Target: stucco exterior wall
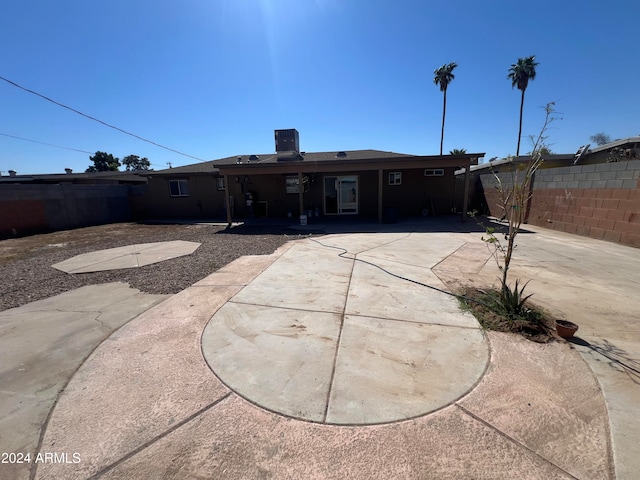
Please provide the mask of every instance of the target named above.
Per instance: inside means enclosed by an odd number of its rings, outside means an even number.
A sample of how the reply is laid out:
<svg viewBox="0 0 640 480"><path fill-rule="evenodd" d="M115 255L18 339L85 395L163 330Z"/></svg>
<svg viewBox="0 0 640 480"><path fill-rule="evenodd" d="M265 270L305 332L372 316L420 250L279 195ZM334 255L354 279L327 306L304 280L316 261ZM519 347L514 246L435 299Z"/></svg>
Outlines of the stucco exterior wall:
<svg viewBox="0 0 640 480"><path fill-rule="evenodd" d="M149 179L147 192L144 199L144 217L151 219L202 218L222 218L226 217L225 208L225 198L223 190L217 190L216 176L210 175L177 175L173 177L155 176ZM171 197L169 184L170 180L188 180L188 196Z"/></svg>

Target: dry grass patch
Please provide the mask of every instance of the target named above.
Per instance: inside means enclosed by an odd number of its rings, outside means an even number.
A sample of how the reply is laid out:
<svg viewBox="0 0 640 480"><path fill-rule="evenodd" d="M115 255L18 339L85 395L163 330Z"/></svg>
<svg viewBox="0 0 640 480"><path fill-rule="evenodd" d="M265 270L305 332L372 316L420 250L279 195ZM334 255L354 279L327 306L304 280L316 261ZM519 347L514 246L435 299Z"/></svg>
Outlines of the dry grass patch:
<svg viewBox="0 0 640 480"><path fill-rule="evenodd" d="M528 300L520 315L506 314L500 302L500 292L495 289L481 289L469 286L460 288L458 293L463 298L459 298L462 308L474 315L484 329L496 331L515 333L537 343L546 343L557 338L555 331L555 319L550 313L539 307L531 304Z"/></svg>

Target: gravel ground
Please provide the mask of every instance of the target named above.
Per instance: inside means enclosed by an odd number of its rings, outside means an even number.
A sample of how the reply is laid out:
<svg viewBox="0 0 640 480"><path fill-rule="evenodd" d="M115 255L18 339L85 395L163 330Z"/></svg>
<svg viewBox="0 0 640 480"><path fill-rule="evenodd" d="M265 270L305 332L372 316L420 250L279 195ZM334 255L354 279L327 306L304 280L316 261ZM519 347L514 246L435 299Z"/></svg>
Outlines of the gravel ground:
<svg viewBox="0 0 640 480"><path fill-rule="evenodd" d="M83 286L118 281L124 282L146 293L175 294L243 255L258 255L269 254L288 241L301 237L300 233L283 227L256 226L252 227L242 226L226 231L224 227L204 225L146 225L131 223L120 223L58 232L0 241L0 311L19 306ZM79 274L67 274L51 267L51 265L83 253L133 244L165 241L180 240L200 242L201 246L191 255L169 260L138 268Z"/></svg>

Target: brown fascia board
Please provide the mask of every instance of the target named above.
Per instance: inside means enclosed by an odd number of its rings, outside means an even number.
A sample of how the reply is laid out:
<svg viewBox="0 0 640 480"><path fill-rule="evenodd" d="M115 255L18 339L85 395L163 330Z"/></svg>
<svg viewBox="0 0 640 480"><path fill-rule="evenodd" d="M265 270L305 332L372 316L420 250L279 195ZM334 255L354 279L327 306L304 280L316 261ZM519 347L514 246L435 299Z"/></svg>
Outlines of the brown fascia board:
<svg viewBox="0 0 640 480"><path fill-rule="evenodd" d="M308 172L338 172L374 170L383 169L435 168L458 167L467 164L478 165L478 158L484 157L484 153L469 154L450 156L404 156L373 159L356 159L346 160L342 159L315 161L305 160L263 164L258 163L252 164L250 163L219 165L220 175L268 174Z"/></svg>
<svg viewBox="0 0 640 480"><path fill-rule="evenodd" d="M180 178L196 176L219 176L220 174L219 170L216 168L209 171L199 171L179 170L174 168L169 170L160 172L156 172L152 174L148 174L146 178L156 178L173 177Z"/></svg>
<svg viewBox="0 0 640 480"><path fill-rule="evenodd" d="M213 175L215 176L219 175L219 169L215 167L210 167L209 171L204 169L200 170L186 168L190 166L185 166L183 167L177 167L169 169L165 169L160 171L147 173L149 174L145 175L150 178L157 177L170 177L203 176L209 176ZM212 164L214 162L205 162L208 164Z"/></svg>

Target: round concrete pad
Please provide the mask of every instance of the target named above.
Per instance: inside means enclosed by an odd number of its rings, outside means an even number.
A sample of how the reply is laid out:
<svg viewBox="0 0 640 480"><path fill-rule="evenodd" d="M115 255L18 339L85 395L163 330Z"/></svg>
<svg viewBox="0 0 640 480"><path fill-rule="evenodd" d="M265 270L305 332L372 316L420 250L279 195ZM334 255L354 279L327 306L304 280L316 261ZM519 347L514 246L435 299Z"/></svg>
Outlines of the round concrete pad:
<svg viewBox="0 0 640 480"><path fill-rule="evenodd" d="M53 265L52 267L67 273L85 273L126 268L135 268L191 254L202 244L186 241L168 241L161 242L131 245L109 249L101 250L79 255Z"/></svg>
<svg viewBox="0 0 640 480"><path fill-rule="evenodd" d="M381 424L416 417L432 412L452 403L470 391L483 375L489 360L488 344L478 324L470 314L460 311L455 299L445 294L407 283L352 259L336 258L336 253L304 245L296 245L216 312L203 332L202 347L207 362L221 381L248 400L266 409L292 417L320 423L347 425ZM311 268L292 268L295 261L303 258ZM314 296L312 284L322 278Z"/></svg>

